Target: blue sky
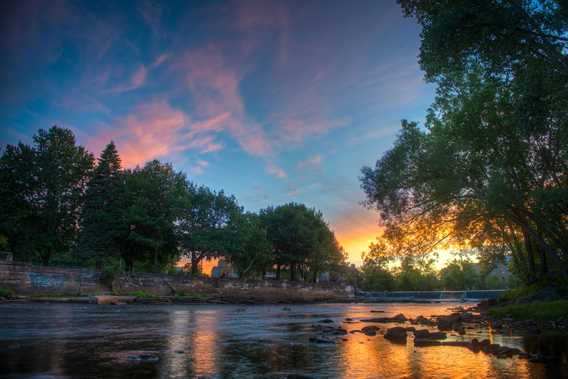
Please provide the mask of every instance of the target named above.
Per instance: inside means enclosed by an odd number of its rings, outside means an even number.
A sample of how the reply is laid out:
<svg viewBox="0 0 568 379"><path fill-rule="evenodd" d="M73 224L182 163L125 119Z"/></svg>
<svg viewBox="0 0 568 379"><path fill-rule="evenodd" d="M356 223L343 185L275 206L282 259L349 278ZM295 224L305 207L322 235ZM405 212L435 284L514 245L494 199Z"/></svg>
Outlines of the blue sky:
<svg viewBox="0 0 568 379"><path fill-rule="evenodd" d="M405 19L395 1L206 1L152 2L30 1L8 4L1 17L0 108L0 144L30 142L35 131L56 124L74 130L80 143L97 155L107 142L115 140L125 166L132 167L154 158L171 162L192 180L235 195L248 211L295 200L320 209L355 263L378 230L377 215L362 208L358 177L361 166L370 165L391 145L403 118L421 121L434 95L433 87L425 83L417 61L420 28L413 20Z"/></svg>

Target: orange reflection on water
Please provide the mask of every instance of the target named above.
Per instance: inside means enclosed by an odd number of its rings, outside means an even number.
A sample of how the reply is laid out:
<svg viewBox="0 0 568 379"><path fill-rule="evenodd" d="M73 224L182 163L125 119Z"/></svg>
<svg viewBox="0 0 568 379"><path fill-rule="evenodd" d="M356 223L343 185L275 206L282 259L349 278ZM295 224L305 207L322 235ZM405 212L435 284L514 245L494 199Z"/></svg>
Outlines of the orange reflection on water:
<svg viewBox="0 0 568 379"><path fill-rule="evenodd" d="M540 378L545 377L544 368L530 363L524 359L500 359L481 352L475 353L466 348L450 346L414 347L414 342L410 341L406 344L396 344L386 340L381 334L371 338L357 332L356 334L350 334L347 340L338 345L339 353L341 359L342 379L391 378L502 378ZM415 317L419 315L429 316L448 312L438 305L390 304L382 307L388 315L403 313L411 317ZM366 325L374 325L365 323L344 325L350 330L360 329ZM402 325L388 324L376 324L382 329ZM357 318L357 313L346 312L345 317Z"/></svg>
<svg viewBox="0 0 568 379"><path fill-rule="evenodd" d="M195 319L195 329L191 340L192 360L193 371L196 376L211 375L215 374L217 369L216 354L218 347L217 319L218 313L214 311L203 311L197 313Z"/></svg>

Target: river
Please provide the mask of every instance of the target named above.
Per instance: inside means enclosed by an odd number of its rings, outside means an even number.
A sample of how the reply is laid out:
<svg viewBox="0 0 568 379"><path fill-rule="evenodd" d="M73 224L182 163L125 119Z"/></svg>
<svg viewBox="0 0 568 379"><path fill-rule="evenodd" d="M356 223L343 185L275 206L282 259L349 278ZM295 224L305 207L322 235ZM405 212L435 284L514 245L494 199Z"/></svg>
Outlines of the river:
<svg viewBox="0 0 568 379"><path fill-rule="evenodd" d="M474 353L462 347L441 346L421 348L391 343L380 335L371 337L358 333L341 336L333 345L309 342L314 335L313 326L323 319L329 319L348 330L361 329L362 323L342 323L345 318L359 319L373 316L372 310L383 310L386 316L402 313L409 317L449 314L450 304L346 304L237 306L233 305L139 305L107 306L67 304L0 303L0 377L13 378L271 378L284 378L291 373L321 378L552 378L562 374L559 369L517 358L501 359L481 353ZM490 338L493 342L523 349L523 338L514 336L492 335L489 330L469 330L465 338ZM449 338L462 339L457 335Z"/></svg>

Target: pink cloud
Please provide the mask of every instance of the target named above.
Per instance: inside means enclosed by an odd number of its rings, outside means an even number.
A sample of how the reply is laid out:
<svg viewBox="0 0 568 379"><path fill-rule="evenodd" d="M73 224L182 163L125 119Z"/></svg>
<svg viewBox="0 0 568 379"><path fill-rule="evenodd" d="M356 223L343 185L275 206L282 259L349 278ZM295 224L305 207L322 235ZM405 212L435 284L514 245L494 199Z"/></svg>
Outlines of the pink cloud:
<svg viewBox="0 0 568 379"><path fill-rule="evenodd" d="M238 28L242 29L266 26L284 26L289 24L290 20L290 16L287 8L284 3L280 3L258 0L242 0L235 3L237 7L236 18L236 23Z"/></svg>
<svg viewBox="0 0 568 379"><path fill-rule="evenodd" d="M287 177L286 173L282 168L271 162L267 162L266 169L268 173L280 179L283 179Z"/></svg>
<svg viewBox="0 0 568 379"><path fill-rule="evenodd" d="M88 141L87 146L94 151L99 151L111 140L115 141L125 167L131 167L141 164L152 159L171 156L190 150L203 154L222 150L222 145L216 142L214 136L206 133L211 133L211 128L203 130L203 125L216 125L219 117L196 123L192 123L189 117L182 110L175 109L165 102L154 102L141 105L135 108L132 113L121 119L117 120L118 128L108 129Z"/></svg>
<svg viewBox="0 0 568 379"><path fill-rule="evenodd" d="M320 167L323 160L323 156L321 154L317 154L309 158L298 163L298 168L302 169L305 168L316 168Z"/></svg>
<svg viewBox="0 0 568 379"><path fill-rule="evenodd" d="M208 162L204 160L198 160L197 162L190 167L190 172L195 175L201 175L209 165L209 162Z"/></svg>
<svg viewBox="0 0 568 379"><path fill-rule="evenodd" d="M106 92L117 93L126 92L135 90L143 86L146 82L148 72L147 68L143 65L141 65L133 72L130 79L128 83L114 87Z"/></svg>
<svg viewBox="0 0 568 379"><path fill-rule="evenodd" d="M344 120L325 119L318 117L313 117L309 116L305 118L297 117L293 117L283 120L281 124L278 133L279 138L286 143L296 143L303 142L306 138L315 136L324 135L333 129L345 126L348 123Z"/></svg>
<svg viewBox="0 0 568 379"><path fill-rule="evenodd" d="M240 92L241 73L237 72L233 65L229 65L218 48L210 47L191 51L186 54L173 65L173 69L182 72L185 79L185 83L197 105L197 112L205 117L224 115L223 126L245 151L253 155L267 155L272 151L269 140L260 124L247 117L243 99Z"/></svg>

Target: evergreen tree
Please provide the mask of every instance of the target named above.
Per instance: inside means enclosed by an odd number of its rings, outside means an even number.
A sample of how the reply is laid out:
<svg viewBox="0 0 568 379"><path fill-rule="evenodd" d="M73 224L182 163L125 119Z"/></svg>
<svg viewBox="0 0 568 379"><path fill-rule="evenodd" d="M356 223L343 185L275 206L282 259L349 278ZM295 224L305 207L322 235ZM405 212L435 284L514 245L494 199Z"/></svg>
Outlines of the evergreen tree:
<svg viewBox="0 0 568 379"><path fill-rule="evenodd" d="M121 171L121 162L115 144L111 141L102 152L97 166L87 188L81 220L81 230L78 245L76 249L78 256L85 260L93 262L97 268L101 268L104 258L118 255L120 247L119 239L126 234L127 228L121 221L122 208L124 201L124 177Z"/></svg>

